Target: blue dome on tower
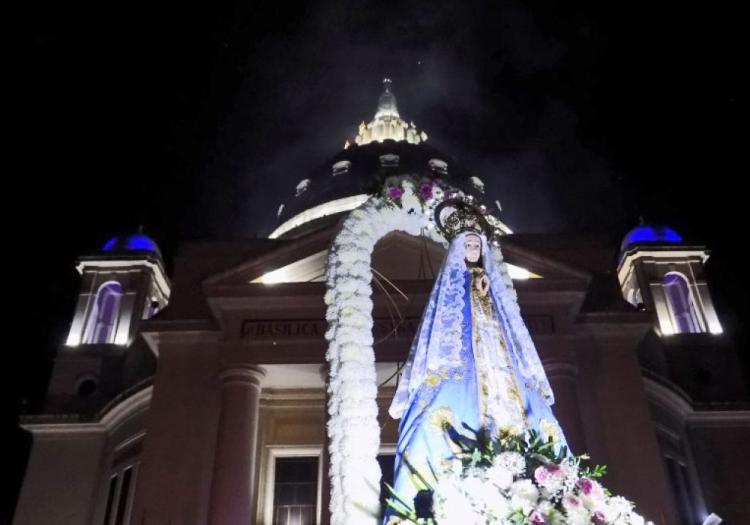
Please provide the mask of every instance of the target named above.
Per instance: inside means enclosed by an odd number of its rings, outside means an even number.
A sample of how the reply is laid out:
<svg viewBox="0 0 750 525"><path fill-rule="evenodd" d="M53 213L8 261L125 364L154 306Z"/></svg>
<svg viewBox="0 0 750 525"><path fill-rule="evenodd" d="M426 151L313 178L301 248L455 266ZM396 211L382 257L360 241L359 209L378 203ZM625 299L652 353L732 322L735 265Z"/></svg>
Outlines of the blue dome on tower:
<svg viewBox="0 0 750 525"><path fill-rule="evenodd" d="M101 250L108 253L125 253L129 252L142 253L151 253L161 257L161 252L155 241L141 232L125 236L116 236L107 241Z"/></svg>
<svg viewBox="0 0 750 525"><path fill-rule="evenodd" d="M643 224L636 227L629 231L625 236L621 244L621 251L624 251L634 245L641 244L670 244L683 243L683 237L671 228L667 226L656 226Z"/></svg>

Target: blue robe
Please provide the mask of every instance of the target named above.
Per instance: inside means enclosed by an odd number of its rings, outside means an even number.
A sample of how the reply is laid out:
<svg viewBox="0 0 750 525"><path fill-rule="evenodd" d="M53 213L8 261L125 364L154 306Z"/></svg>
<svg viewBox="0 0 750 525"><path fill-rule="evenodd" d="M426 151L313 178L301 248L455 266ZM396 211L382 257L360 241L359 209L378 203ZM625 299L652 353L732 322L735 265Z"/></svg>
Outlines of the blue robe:
<svg viewBox="0 0 750 525"><path fill-rule="evenodd" d="M410 466L418 471L428 480L434 480L432 472L440 469L442 462L449 460L455 454L445 428L446 422L460 432L465 424L476 430L482 427L496 433L500 430L512 430L518 432L534 429L544 435L553 434L559 447L565 446L564 437L547 401L534 383L523 378L518 356L506 343L507 326L503 325L491 294L482 297L473 285L470 271L464 269L464 299L461 331L460 366L444 367L425 376L401 417L394 469L394 489L401 499L411 503L418 490L413 480ZM491 418L491 395L500 403L493 410L503 412L503 418ZM498 352L499 356L488 359L488 352ZM386 521L391 512L386 512Z"/></svg>

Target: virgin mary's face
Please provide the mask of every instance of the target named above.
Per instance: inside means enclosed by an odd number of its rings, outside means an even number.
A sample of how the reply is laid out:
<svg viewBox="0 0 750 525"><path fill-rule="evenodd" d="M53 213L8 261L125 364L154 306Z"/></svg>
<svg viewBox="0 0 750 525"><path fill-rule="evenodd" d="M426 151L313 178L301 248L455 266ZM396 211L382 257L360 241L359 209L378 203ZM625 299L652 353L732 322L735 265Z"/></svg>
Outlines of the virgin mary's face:
<svg viewBox="0 0 750 525"><path fill-rule="evenodd" d="M481 245L482 247L481 239L476 235L467 235L464 240L465 255L465 259L469 262L474 263L478 262L481 255Z"/></svg>

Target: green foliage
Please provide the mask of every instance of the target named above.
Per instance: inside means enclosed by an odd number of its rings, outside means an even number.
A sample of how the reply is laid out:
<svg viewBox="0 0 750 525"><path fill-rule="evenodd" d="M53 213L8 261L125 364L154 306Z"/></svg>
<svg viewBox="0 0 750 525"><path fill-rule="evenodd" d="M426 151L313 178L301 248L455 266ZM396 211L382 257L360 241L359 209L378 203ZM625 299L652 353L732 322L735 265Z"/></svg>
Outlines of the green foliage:
<svg viewBox="0 0 750 525"><path fill-rule="evenodd" d="M596 478L600 478L606 474L607 470L606 465L596 465L592 467L587 466L581 469L580 470L580 477Z"/></svg>

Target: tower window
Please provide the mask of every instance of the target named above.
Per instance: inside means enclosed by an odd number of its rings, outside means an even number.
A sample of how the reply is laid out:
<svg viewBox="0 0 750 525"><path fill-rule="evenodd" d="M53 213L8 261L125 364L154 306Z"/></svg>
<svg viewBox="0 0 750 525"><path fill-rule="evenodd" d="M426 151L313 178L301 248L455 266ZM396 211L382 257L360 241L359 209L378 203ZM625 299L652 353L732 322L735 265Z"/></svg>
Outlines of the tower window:
<svg viewBox="0 0 750 525"><path fill-rule="evenodd" d="M393 154L384 154L379 156L380 163L382 167L397 167L399 164L399 155Z"/></svg>
<svg viewBox="0 0 750 525"><path fill-rule="evenodd" d="M436 176L443 176L447 175L448 171L448 163L440 159L430 159L428 162L429 167Z"/></svg>
<svg viewBox="0 0 750 525"><path fill-rule="evenodd" d="M120 314L123 291L122 286L118 283L113 281L103 284L99 289L96 295L93 306L88 317L87 326L84 335L84 344L106 344L114 342L119 318Z"/></svg>
<svg viewBox="0 0 750 525"><path fill-rule="evenodd" d="M687 281L684 276L676 272L670 272L665 275L663 281L663 286L675 333L696 333L702 331L698 315L698 309L695 303Z"/></svg>
<svg viewBox="0 0 750 525"><path fill-rule="evenodd" d="M347 160L343 160L337 162L333 164L332 168L332 172L333 176L337 176L342 175L348 173L351 167L351 161Z"/></svg>

